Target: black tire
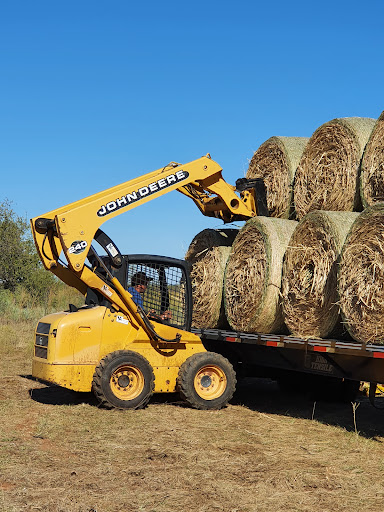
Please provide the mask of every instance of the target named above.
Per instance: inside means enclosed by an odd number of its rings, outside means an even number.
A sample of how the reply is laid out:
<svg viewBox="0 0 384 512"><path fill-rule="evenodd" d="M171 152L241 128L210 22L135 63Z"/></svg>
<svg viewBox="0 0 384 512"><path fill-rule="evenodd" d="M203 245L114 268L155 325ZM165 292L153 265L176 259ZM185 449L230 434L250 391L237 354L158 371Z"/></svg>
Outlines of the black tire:
<svg viewBox="0 0 384 512"><path fill-rule="evenodd" d="M214 409L220 409L225 406L232 397L235 391L236 385L236 375L230 362L222 355L211 352L205 352L190 356L181 366L178 374L177 383L181 398L194 408L203 410Z"/></svg>
<svg viewBox="0 0 384 512"><path fill-rule="evenodd" d="M147 404L153 393L155 377L150 363L141 355L135 352L127 350L120 350L111 353L104 357L96 367L93 378L92 389L96 397L102 406L107 408L134 409L142 408Z"/></svg>

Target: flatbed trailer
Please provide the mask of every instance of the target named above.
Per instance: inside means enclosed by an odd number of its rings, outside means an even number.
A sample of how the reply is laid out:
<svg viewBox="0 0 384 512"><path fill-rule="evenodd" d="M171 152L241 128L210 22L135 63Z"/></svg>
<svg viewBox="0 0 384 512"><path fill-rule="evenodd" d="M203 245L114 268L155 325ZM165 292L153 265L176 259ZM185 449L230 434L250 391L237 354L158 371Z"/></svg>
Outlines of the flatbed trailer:
<svg viewBox="0 0 384 512"><path fill-rule="evenodd" d="M231 361L240 377L254 376L269 377L281 383L289 385L289 379L296 384L313 381L318 388L327 383L344 383L344 399L352 399L354 394L351 390L357 391L360 382L365 381L375 384L384 382L384 346L361 343L351 340L325 339L305 339L290 335L262 334L255 334L215 329L191 329L199 335L207 349L223 354ZM309 377L308 381L304 377Z"/></svg>

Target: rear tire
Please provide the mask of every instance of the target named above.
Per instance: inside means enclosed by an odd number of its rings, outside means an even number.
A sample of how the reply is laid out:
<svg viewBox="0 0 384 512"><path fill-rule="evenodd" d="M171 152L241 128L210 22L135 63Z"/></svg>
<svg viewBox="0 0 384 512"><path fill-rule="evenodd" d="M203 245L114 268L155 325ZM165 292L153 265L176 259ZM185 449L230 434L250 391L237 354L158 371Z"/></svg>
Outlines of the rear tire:
<svg viewBox="0 0 384 512"><path fill-rule="evenodd" d="M92 389L96 397L99 401L101 405L107 408L136 409L145 407L152 395L154 390L154 375L153 370L149 362L142 356L136 352L125 350L120 350L111 353L104 357L96 367L93 378Z"/></svg>
<svg viewBox="0 0 384 512"><path fill-rule="evenodd" d="M234 393L236 385L236 375L230 362L222 355L211 352L206 352L193 355L186 360L181 366L178 374L177 383L181 398L194 408L203 410L212 409L220 409L225 406L232 397Z"/></svg>

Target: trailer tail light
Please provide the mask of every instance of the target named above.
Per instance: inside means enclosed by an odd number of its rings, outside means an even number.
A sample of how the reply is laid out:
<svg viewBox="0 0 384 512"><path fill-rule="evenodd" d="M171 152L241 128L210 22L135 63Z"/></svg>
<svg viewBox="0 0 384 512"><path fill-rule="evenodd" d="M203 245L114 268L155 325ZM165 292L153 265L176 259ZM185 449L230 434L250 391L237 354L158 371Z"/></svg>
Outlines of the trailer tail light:
<svg viewBox="0 0 384 512"><path fill-rule="evenodd" d="M313 347L313 350L316 352L325 352L327 351L327 347L325 346L317 346L317 345Z"/></svg>

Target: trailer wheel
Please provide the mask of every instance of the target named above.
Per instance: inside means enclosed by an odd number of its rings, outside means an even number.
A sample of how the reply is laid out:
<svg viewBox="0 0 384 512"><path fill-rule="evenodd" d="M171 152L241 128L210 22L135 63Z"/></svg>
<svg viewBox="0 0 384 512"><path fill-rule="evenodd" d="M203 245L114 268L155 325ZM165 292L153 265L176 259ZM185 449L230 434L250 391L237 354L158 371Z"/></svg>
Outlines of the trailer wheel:
<svg viewBox="0 0 384 512"><path fill-rule="evenodd" d="M152 367L146 359L136 352L125 350L119 350L111 353L104 357L97 366L94 373L92 387L94 393L101 405L107 408L134 409L143 408L148 402L153 393L154 387L154 375Z"/></svg>
<svg viewBox="0 0 384 512"><path fill-rule="evenodd" d="M193 355L186 360L181 366L178 374L177 383L180 395L188 404L197 409L219 409L225 406L232 397L236 386L236 375L230 362L222 355L211 352L206 352Z"/></svg>

